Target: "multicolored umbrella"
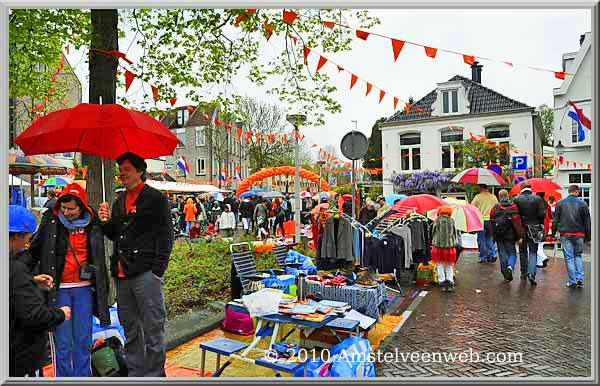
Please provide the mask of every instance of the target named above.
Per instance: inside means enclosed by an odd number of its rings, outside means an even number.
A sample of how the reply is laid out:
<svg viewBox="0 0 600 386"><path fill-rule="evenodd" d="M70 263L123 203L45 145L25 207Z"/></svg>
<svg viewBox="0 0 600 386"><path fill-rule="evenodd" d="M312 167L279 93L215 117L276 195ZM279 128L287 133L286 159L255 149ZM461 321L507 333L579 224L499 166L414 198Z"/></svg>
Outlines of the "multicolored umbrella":
<svg viewBox="0 0 600 386"><path fill-rule="evenodd" d="M410 207L415 208L416 212L422 214L427 212L433 209L436 209L440 206L445 205L444 201L437 197L432 195L426 194L420 194L416 195L410 196L390 208L394 209L402 207Z"/></svg>
<svg viewBox="0 0 600 386"><path fill-rule="evenodd" d="M303 198L311 198L312 194L311 193L307 191L304 191L300 193L300 197Z"/></svg>
<svg viewBox="0 0 600 386"><path fill-rule="evenodd" d="M50 187L65 186L73 182L66 178L62 177L53 177L48 179L47 179L42 186L45 187Z"/></svg>
<svg viewBox="0 0 600 386"><path fill-rule="evenodd" d="M464 184L483 184L491 186L501 186L505 184L505 183L501 176L494 172L488 169L482 168L471 168L466 170L465 170L454 177L451 181L452 182Z"/></svg>
<svg viewBox="0 0 600 386"><path fill-rule="evenodd" d="M449 206L453 208L452 217L455 222L455 226L458 230L469 233L483 230L483 222L484 224L483 214L474 206L469 204L465 205L450 204ZM432 210L427 213L427 217L434 221L437 216L437 210Z"/></svg>

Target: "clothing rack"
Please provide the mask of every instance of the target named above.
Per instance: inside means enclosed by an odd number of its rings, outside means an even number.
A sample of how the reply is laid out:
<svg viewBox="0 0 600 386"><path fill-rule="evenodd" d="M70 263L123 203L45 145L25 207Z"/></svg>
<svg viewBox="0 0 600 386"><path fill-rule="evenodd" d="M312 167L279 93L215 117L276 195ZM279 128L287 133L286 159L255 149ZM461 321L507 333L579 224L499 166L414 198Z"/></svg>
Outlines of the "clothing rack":
<svg viewBox="0 0 600 386"><path fill-rule="evenodd" d="M358 251L358 258L360 264L363 265L364 263L364 241L366 237L372 235L371 231L362 224L355 219L348 215L343 212L343 217L350 222L350 224L354 230L355 230L359 233L360 241L360 247Z"/></svg>

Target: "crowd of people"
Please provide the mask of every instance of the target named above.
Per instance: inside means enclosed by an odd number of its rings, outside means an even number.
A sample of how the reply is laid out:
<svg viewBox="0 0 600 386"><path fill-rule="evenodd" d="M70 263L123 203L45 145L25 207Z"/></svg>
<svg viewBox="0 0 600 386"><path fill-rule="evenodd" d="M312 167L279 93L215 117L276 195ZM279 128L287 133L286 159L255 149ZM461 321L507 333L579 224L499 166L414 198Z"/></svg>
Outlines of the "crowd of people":
<svg viewBox="0 0 600 386"><path fill-rule="evenodd" d="M85 190L75 182L67 186L51 201L38 226L34 215L24 207L11 205L9 211L10 376L39 376L46 359L46 346L50 343L55 377L91 376L92 315L96 316L103 327L111 324L108 301L109 281L113 281L116 291L119 320L126 336L125 356L129 377L165 377L165 301L163 293L164 276L173 247L175 226L179 226L192 241L219 233L230 238L241 222L244 233L262 238L285 234L285 223L293 219L294 205L289 196L271 200L260 197L237 198L233 193L219 201L213 197L180 196L170 198L145 183L147 164L135 153L125 153L117 159L120 180L125 188L117 194L111 206L103 201L97 209L90 207ZM567 288L581 288L584 282L582 255L585 243L591 240L591 223L589 209L580 196L580 187L570 185L567 197L555 203L554 198L535 193L525 181L518 196L511 198L506 190L500 190L497 197L483 184L471 203L480 210L484 218L483 230L478 233L479 261L483 264L500 260L500 271L507 282L512 282L519 248L521 277L536 286L536 269L546 267L547 259L543 253L543 242L559 233L568 274ZM444 291L454 291L454 271L460 234L456 230L452 206L440 206L432 228L431 259L437 264L439 283ZM358 220L365 225L391 208L380 195L375 202L368 199L362 207L355 206ZM314 197L306 194L302 201L301 220L304 225L314 224L315 206L332 204L327 194ZM105 260L104 236L114 242L110 259ZM346 198L338 207L348 214L352 214L352 202Z"/></svg>

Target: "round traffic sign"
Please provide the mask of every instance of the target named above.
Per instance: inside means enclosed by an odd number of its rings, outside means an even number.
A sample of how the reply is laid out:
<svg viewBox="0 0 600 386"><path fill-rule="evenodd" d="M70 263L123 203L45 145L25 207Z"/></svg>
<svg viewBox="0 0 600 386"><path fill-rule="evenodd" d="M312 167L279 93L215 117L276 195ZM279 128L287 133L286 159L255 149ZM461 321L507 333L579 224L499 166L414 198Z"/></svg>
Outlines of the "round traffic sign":
<svg viewBox="0 0 600 386"><path fill-rule="evenodd" d="M353 130L345 135L342 139L341 144L341 151L343 155L347 158L351 160L355 160L363 158L366 154L368 150L368 138L361 132Z"/></svg>

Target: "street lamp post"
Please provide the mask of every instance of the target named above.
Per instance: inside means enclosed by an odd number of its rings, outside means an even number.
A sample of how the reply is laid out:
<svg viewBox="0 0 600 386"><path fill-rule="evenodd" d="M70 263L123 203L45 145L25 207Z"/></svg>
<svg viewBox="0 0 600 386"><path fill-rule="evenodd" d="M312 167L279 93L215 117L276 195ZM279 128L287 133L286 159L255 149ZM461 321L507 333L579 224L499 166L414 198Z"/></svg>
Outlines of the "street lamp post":
<svg viewBox="0 0 600 386"><path fill-rule="evenodd" d="M295 202L294 212L295 230L295 242L300 244L300 221L301 217L300 213L301 209L300 194L300 187L299 164L299 129L300 125L306 121L306 116L302 114L294 114L290 115L287 115L286 120L294 126L295 132L295 184L294 188L295 196L294 198Z"/></svg>
<svg viewBox="0 0 600 386"><path fill-rule="evenodd" d="M317 190L319 192L321 192L321 182L322 166L326 163L324 160L320 160L316 162L319 167L319 176Z"/></svg>

